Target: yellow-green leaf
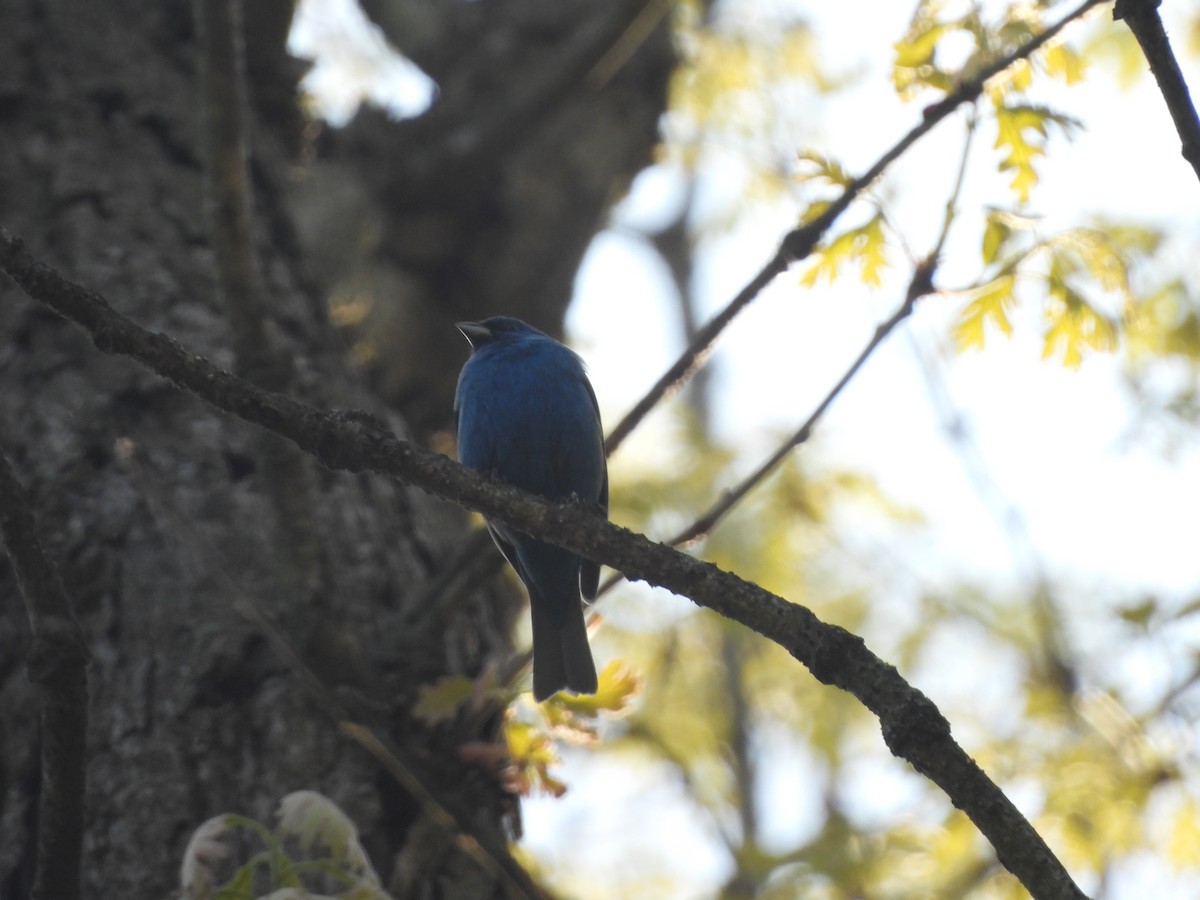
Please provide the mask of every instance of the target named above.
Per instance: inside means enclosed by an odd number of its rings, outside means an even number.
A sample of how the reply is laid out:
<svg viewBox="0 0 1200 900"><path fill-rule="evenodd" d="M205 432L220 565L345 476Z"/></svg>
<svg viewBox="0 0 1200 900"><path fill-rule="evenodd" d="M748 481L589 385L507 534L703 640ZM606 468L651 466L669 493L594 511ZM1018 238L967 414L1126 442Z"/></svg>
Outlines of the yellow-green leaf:
<svg viewBox="0 0 1200 900"><path fill-rule="evenodd" d="M824 180L835 186L844 187L850 184L854 179L843 167L839 161L833 158L812 150L801 151L797 156L797 162L811 164L806 167L802 167L796 176L796 180L800 182L816 180Z"/></svg>
<svg viewBox="0 0 1200 900"><path fill-rule="evenodd" d="M472 679L461 676L447 676L439 679L431 684L423 685L419 688L417 701L413 710L414 715L432 724L436 724L454 718L460 709L472 696L476 687L475 683Z"/></svg>
<svg viewBox="0 0 1200 900"><path fill-rule="evenodd" d="M1044 107L1020 104L1006 105L999 95L992 95L997 125L996 149L1002 151L999 170L1013 172L1013 179L1010 185L1023 203L1028 201L1032 187L1037 183L1038 177L1033 162L1044 154L1049 125L1055 125L1068 134L1080 125L1077 121Z"/></svg>
<svg viewBox="0 0 1200 900"><path fill-rule="evenodd" d="M1002 215L993 209L988 215L982 246L982 254L984 265L990 265L996 262L1004 245L1012 233L1012 229L1007 223Z"/></svg>
<svg viewBox="0 0 1200 900"><path fill-rule="evenodd" d="M1082 80L1085 74L1086 66L1086 58L1066 44L1056 44L1045 51L1042 57L1047 74L1063 79L1068 85L1074 84Z"/></svg>
<svg viewBox="0 0 1200 900"><path fill-rule="evenodd" d="M1200 807L1194 800L1189 800L1177 810L1172 820L1166 846L1168 858L1174 866L1180 869L1194 869L1200 866Z"/></svg>
<svg viewBox="0 0 1200 900"><path fill-rule="evenodd" d="M1115 324L1099 312L1071 287L1062 281L1057 281L1051 274L1047 283L1050 293L1046 308L1047 329L1044 336L1043 360L1059 356L1064 365L1070 368L1079 368L1085 353L1089 351L1113 351L1117 345L1117 332Z"/></svg>
<svg viewBox="0 0 1200 900"><path fill-rule="evenodd" d="M802 284L813 287L823 276L830 284L835 281L844 263L857 262L862 266L862 281L875 287L881 285L881 272L888 265L887 244L882 213L877 213L867 223L838 235L827 245L815 251L812 265L802 278Z"/></svg>
<svg viewBox="0 0 1200 900"><path fill-rule="evenodd" d="M1011 336L1012 328L1009 313L1017 301L1014 295L1015 279L1014 273L1006 273L973 291L973 298L961 312L953 328L955 343L960 350L980 349L984 346L986 332L989 325L997 328L1007 336Z"/></svg>
<svg viewBox="0 0 1200 900"><path fill-rule="evenodd" d="M557 698L563 707L577 714L594 717L601 711L617 713L626 711L631 700L640 689L640 680L634 671L617 660L612 660L599 674L597 691L591 695L572 695L562 694Z"/></svg>
<svg viewBox="0 0 1200 900"><path fill-rule="evenodd" d="M1135 604L1120 607L1116 610L1121 619L1144 629L1158 610L1158 603L1155 597L1151 596Z"/></svg>
<svg viewBox="0 0 1200 900"><path fill-rule="evenodd" d="M510 717L505 724L505 734L511 765L506 782L510 789L524 797L538 790L544 791L560 797L567 789L565 784L549 774L550 767L558 763L552 741L539 729L527 723L518 721Z"/></svg>

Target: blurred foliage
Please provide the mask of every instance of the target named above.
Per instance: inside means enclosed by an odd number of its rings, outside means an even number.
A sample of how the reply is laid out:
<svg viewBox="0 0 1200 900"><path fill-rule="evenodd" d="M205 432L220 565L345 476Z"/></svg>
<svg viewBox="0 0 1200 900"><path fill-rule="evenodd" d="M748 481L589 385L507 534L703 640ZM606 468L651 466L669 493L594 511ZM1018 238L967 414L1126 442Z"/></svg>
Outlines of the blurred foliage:
<svg viewBox="0 0 1200 900"><path fill-rule="evenodd" d="M1195 627L1200 600L1179 607L1152 597L1082 597L1079 586L1039 583L1020 588L965 584L952 591L911 590L921 576L861 545L853 536L879 528L920 533L920 514L893 503L868 479L801 453L792 457L691 550L855 632L935 698L968 752L1008 791L1086 888L1101 897L1120 866L1145 859L1200 884L1200 786L1192 727L1200 681L1200 646ZM530 772L523 790L556 790L553 762L538 739L562 740L671 773L692 818L705 824L707 853L724 859L723 881L705 896L776 898L1018 898L1026 896L976 830L940 793L887 754L875 719L851 697L816 684L783 650L704 610L645 610L645 594L623 586L603 606L602 646L615 649L628 667L605 673L601 699L563 698L513 717L507 753ZM1036 334L1047 365L1077 368L1097 353L1120 354L1140 414L1193 427L1200 419L1200 314L1194 270L1171 254L1172 235L1159 223L1115 221L1081 213L1066 227L1047 228L1037 209L1044 162L1085 127L1070 109L1071 92L1105 74L1128 86L1146 66L1135 42L1103 13L989 82L969 115L982 140L966 141L962 163L967 183L982 186L945 200L925 185L903 185L948 210L942 238L958 284L935 301L952 307L948 334L958 351L985 351L997 337ZM781 3L680 1L677 26L683 61L675 77L662 159L694 177L719 157L723 177L738 184L738 202L689 225L697 241L770 205L794 204L798 222L817 216L894 136L850 162L822 148L803 118L823 94L835 96L855 78L820 57L813 24ZM897 102L934 103L1066 12L1061 3L926 1L893 45L891 76ZM677 405L660 427L671 464L621 455L613 466L613 520L663 538L681 531L749 468L744 449L717 445ZM883 179L854 204L806 264L800 283L854 292L887 287L914 257L896 199L902 188ZM573 896L663 897L684 893L667 868L619 872L592 888L568 866L541 875ZM1129 689L1127 667L1171 659L1154 697ZM775 797L783 770L800 774L795 796ZM1063 641L1062 633L1087 620L1087 641ZM1200 53L1200 14L1192 14L1189 35Z"/></svg>
<svg viewBox="0 0 1200 900"><path fill-rule="evenodd" d="M844 76L831 74L820 58L820 49L805 15L786 4L736 3L716 4L702 0L675 0L679 63L672 77L661 158L693 173L718 159L739 182L739 201L695 224L698 233L719 233L735 226L748 205L774 202L787 185L791 157L805 132L806 97L832 89Z"/></svg>
<svg viewBox="0 0 1200 900"><path fill-rule="evenodd" d="M181 867L180 896L188 900L349 900L389 900L361 844L355 823L332 801L316 791L297 791L282 799L278 812L279 824L274 830L256 820L230 814L213 817L200 826L190 838ZM248 848L260 843L263 849L252 853Z"/></svg>

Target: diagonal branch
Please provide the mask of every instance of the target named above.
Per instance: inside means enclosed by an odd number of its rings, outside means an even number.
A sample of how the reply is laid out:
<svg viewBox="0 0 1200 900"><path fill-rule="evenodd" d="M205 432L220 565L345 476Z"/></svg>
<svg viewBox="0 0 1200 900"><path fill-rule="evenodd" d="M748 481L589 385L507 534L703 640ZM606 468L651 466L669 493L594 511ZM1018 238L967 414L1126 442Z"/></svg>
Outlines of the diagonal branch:
<svg viewBox="0 0 1200 900"><path fill-rule="evenodd" d="M806 666L819 681L852 693L880 719L883 738L890 751L936 783L972 820L996 850L998 858L1038 900L1084 897L1061 863L1017 809L953 738L949 724L929 698L906 682L895 669L875 656L858 636L819 620L813 613L717 567L612 524L579 505L554 503L486 478L442 456L397 438L372 416L360 411L323 411L258 388L194 355L166 335L147 331L114 311L103 297L74 284L30 256L21 243L0 228L0 265L29 295L88 330L100 351L129 356L219 409L276 432L333 469L369 471L391 477L507 523L521 531L620 570L630 579L661 586L746 626L779 644Z"/></svg>
<svg viewBox="0 0 1200 900"><path fill-rule="evenodd" d="M4 454L0 452L0 531L25 604L34 639L29 656L29 679L38 685L41 703L41 784L38 811L36 869L32 900L74 900L79 897L86 779L87 697L87 647L80 627L74 616L59 570L50 561L39 539L37 524L27 495Z"/></svg>
<svg viewBox="0 0 1200 900"><path fill-rule="evenodd" d="M877 348L896 327L910 316L917 300L934 291L933 276L951 227L957 215L957 207L963 186L978 119L973 112L967 124L966 135L954 184L945 208L943 223L933 249L923 261L916 264L905 298L893 314L876 328L875 332L857 358L797 431L752 473L734 488L723 493L716 503L668 542L673 546L682 546L710 532L722 518L753 489L775 470L791 451L808 440L816 424Z"/></svg>
<svg viewBox="0 0 1200 900"><path fill-rule="evenodd" d="M1158 12L1161 0L1117 0L1113 13L1114 20L1123 20L1138 41L1163 96L1182 143L1182 154L1200 179L1200 120Z"/></svg>
<svg viewBox="0 0 1200 900"><path fill-rule="evenodd" d="M730 302L725 308L700 330L678 359L612 431L605 442L610 456L658 402L678 389L702 363L712 345L727 326L760 292L793 263L807 258L841 214L907 150L959 107L976 99L988 81L1017 62L1027 58L1059 34L1063 28L1107 0L1085 0L1081 4L1036 37L983 69L975 78L961 83L957 89L923 111L922 121L902 137L865 172L846 186L842 192L818 217L786 234L773 257Z"/></svg>
<svg viewBox="0 0 1200 900"><path fill-rule="evenodd" d="M875 351L900 323L909 317L919 298L934 291L932 276L937 263L936 258L931 257L917 265L903 301L888 319L877 326L871 338L851 365L796 432L792 435L766 460L735 487L724 492L708 510L668 542L671 546L680 546L695 540L706 534L739 502L762 481L798 446L808 440L815 425Z"/></svg>

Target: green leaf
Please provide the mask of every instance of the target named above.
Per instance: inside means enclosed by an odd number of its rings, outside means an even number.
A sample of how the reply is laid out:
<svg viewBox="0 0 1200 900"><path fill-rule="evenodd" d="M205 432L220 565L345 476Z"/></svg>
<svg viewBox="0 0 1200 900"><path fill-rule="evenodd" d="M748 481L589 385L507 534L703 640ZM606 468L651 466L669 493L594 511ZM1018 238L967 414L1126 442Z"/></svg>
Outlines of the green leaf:
<svg viewBox="0 0 1200 900"><path fill-rule="evenodd" d="M896 52L894 65L898 67L912 69L932 62L938 41L949 30L947 25L931 21L925 21L917 25L915 30L909 32L904 38L893 45Z"/></svg>
<svg viewBox="0 0 1200 900"><path fill-rule="evenodd" d="M1012 229L1003 214L996 210L991 210L988 214L982 245L982 257L985 265L992 265L998 260L1005 244L1012 235Z"/></svg>
<svg viewBox="0 0 1200 900"><path fill-rule="evenodd" d="M855 179L842 166L839 161L813 150L807 150L798 153L797 158L798 162L811 164L807 167L803 167L796 177L797 181L801 183L811 181L823 180L834 186L846 187Z"/></svg>
<svg viewBox="0 0 1200 900"><path fill-rule="evenodd" d="M997 130L995 148L1002 151L999 171L1012 171L1013 177L1010 187L1017 193L1020 202L1026 203L1039 178L1034 165L1037 158L1044 155L1050 126L1054 125L1068 135L1081 126L1078 121L1042 106L1019 104L1007 105L1000 94L993 94L992 98L996 116Z"/></svg>
<svg viewBox="0 0 1200 900"><path fill-rule="evenodd" d="M1041 59L1048 75L1062 79L1068 85L1075 84L1084 78L1087 65L1086 58L1066 44L1062 43L1052 46L1043 52Z"/></svg>
<svg viewBox="0 0 1200 900"><path fill-rule="evenodd" d="M1046 278L1050 294L1046 308L1047 329L1044 336L1043 360L1058 356L1067 368L1079 368L1087 351L1113 351L1117 345L1117 332L1115 324L1096 310L1076 291L1063 280L1058 279L1053 272Z"/></svg>
<svg viewBox="0 0 1200 900"><path fill-rule="evenodd" d="M1007 336L1011 336L1013 330L1008 314L1017 302L1014 293L1016 278L1014 273L1007 272L972 292L973 298L961 312L953 328L953 336L958 350L980 349L984 346L986 332L989 325L998 329Z"/></svg>
<svg viewBox="0 0 1200 900"><path fill-rule="evenodd" d="M413 710L414 715L431 724L437 724L454 718L462 707L473 695L476 689L474 680L461 676L448 676L439 679L431 684L421 686L418 691L418 698Z"/></svg>
<svg viewBox="0 0 1200 900"><path fill-rule="evenodd" d="M554 698L557 704L577 715L596 717L600 712L621 713L627 710L633 697L640 691L640 681L636 673L618 660L612 660L599 674L597 691L591 695L579 695L559 694Z"/></svg>
<svg viewBox="0 0 1200 900"><path fill-rule="evenodd" d="M256 895L254 884L256 873L259 867L257 861L253 860L238 868L231 879L223 885L214 895L214 900L253 900Z"/></svg>
<svg viewBox="0 0 1200 900"><path fill-rule="evenodd" d="M827 245L815 251L813 264L802 277L802 284L813 287L823 276L830 284L836 280L844 263L860 263L862 267L861 277L864 282L873 286L881 285L881 273L888 265L887 245L882 212L877 212L867 223L838 235Z"/></svg>
<svg viewBox="0 0 1200 900"><path fill-rule="evenodd" d="M1117 610L1121 619L1140 628L1145 628L1157 611L1158 603L1155 597L1148 597L1142 601L1132 605L1121 607Z"/></svg>
<svg viewBox="0 0 1200 900"><path fill-rule="evenodd" d="M883 227L884 222L882 214L878 214L868 223L863 232L863 238L859 248L862 261L862 279L865 283L877 287L881 285L881 272L888 266L887 245Z"/></svg>
<svg viewBox="0 0 1200 900"><path fill-rule="evenodd" d="M1177 869L1195 869L1200 863L1200 806L1194 800L1188 799L1175 813L1172 820L1166 848L1168 858Z"/></svg>
<svg viewBox="0 0 1200 900"><path fill-rule="evenodd" d="M567 785L549 774L549 768L559 762L550 738L538 728L528 723L518 721L510 717L505 724L505 734L508 754L511 764L507 773L506 787L522 796L530 796L536 789L559 797L567 791Z"/></svg>
<svg viewBox="0 0 1200 900"><path fill-rule="evenodd" d="M904 38L893 45L896 54L893 64L893 82L897 92L907 100L921 87L933 87L944 91L949 89L949 79L936 66L934 60L937 43L948 30L950 26L928 19L915 21Z"/></svg>

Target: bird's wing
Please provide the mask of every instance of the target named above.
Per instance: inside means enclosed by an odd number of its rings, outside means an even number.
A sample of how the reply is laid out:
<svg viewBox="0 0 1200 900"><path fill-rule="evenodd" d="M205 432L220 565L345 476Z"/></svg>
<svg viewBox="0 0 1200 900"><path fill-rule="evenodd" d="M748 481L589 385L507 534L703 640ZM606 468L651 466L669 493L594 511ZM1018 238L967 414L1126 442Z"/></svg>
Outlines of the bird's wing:
<svg viewBox="0 0 1200 900"><path fill-rule="evenodd" d="M599 565L589 560L580 557L580 566L579 579L581 594L585 600L594 600L597 594L599 582ZM609 501L608 494L609 493L607 468L605 468L598 504L603 516L607 518Z"/></svg>
<svg viewBox="0 0 1200 900"><path fill-rule="evenodd" d="M582 596L587 600L592 600L596 597L599 581L599 564L580 558L579 584ZM603 440L603 431L598 402L595 392L580 362L579 380L586 390L595 418L597 439L601 442L601 460L604 460ZM604 466L603 476L597 503L599 509L602 515L607 518L609 507L609 483L606 463Z"/></svg>
<svg viewBox="0 0 1200 900"><path fill-rule="evenodd" d="M485 520L486 526L494 542L506 560L513 568L527 588L530 582L515 548L514 543L495 526Z"/></svg>

